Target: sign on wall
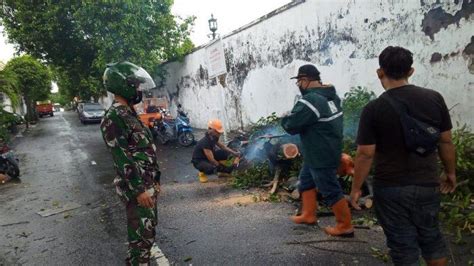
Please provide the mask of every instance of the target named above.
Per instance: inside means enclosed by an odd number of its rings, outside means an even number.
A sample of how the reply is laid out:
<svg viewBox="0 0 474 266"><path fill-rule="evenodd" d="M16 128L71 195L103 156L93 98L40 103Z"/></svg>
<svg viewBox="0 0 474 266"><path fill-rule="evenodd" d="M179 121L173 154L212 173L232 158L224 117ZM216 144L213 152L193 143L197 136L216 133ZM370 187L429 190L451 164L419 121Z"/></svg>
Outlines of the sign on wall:
<svg viewBox="0 0 474 266"><path fill-rule="evenodd" d="M220 75L227 73L227 71L225 61L225 57L223 45L221 40L220 39L206 47L206 55L208 62L208 74L210 79L214 78Z"/></svg>

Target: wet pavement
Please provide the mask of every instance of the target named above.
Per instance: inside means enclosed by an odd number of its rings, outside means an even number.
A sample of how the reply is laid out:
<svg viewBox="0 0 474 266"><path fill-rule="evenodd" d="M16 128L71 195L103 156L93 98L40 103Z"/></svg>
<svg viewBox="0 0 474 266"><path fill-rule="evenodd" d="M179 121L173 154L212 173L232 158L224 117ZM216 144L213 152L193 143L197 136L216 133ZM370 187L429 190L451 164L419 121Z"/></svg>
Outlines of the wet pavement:
<svg viewBox="0 0 474 266"><path fill-rule="evenodd" d="M125 221L123 207L114 193L112 182L114 175L111 158L101 138L98 124L84 125L80 123L76 113L64 112L43 120L20 137L15 139L12 146L20 160L21 182L12 182L0 186L0 265L122 265L126 250ZM308 265L381 265L384 261L374 256L373 247L386 252L383 234L379 227L374 227L369 230L357 229L355 239L341 240L326 236L318 226L295 226L287 218L296 211L294 205L287 203L255 202L259 192L232 189L227 180L210 177L210 183L201 184L197 181L196 172L190 163L192 148L184 148L171 144L166 146L158 145L160 166L163 173L161 194L158 207L159 219L157 243L171 264L188 265L264 265L275 264ZM78 208L44 218L36 213L64 206L73 203L80 204ZM333 224L333 217L321 217L320 226Z"/></svg>

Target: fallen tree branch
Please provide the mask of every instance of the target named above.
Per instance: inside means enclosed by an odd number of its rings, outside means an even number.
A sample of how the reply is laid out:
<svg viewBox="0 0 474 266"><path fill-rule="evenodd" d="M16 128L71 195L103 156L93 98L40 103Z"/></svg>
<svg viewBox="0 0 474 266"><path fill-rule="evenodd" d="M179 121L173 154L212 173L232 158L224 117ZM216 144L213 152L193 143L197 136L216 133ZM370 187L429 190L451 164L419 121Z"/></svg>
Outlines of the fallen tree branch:
<svg viewBox="0 0 474 266"><path fill-rule="evenodd" d="M274 176L272 189L270 190L270 194L274 194L276 191L278 187L281 170L280 167L277 167L275 171L275 175Z"/></svg>
<svg viewBox="0 0 474 266"><path fill-rule="evenodd" d="M330 252L336 253L353 256L359 256L372 257L372 255L368 253L352 252L343 251L339 250L335 250L326 248L319 247L311 245L307 245L307 246L317 250L325 251Z"/></svg>
<svg viewBox="0 0 474 266"><path fill-rule="evenodd" d="M350 243L368 243L367 241L359 240L349 240L331 239L327 239L325 240L315 240L305 241L301 241L285 242L285 244L290 245L299 245L310 244L319 243L336 242L341 243L345 242Z"/></svg>
<svg viewBox="0 0 474 266"><path fill-rule="evenodd" d="M364 209L371 209L373 205L373 197L372 195L368 195L364 197L362 197L360 198L357 203L360 204L358 205ZM349 202L351 201L351 199L349 195L344 195L345 199Z"/></svg>
<svg viewBox="0 0 474 266"><path fill-rule="evenodd" d="M197 241L198 240L192 240L188 242L184 245L188 245Z"/></svg>
<svg viewBox="0 0 474 266"><path fill-rule="evenodd" d="M23 221L19 222L5 224L0 225L3 227L5 227L14 225L27 224L31 222L28 221Z"/></svg>

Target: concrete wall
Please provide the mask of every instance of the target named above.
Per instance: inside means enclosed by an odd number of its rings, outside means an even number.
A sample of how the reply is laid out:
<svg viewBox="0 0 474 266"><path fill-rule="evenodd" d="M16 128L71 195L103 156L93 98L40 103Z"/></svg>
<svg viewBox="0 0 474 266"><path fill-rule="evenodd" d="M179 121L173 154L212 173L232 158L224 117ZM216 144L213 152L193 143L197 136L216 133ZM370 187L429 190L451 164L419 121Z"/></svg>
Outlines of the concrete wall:
<svg viewBox="0 0 474 266"><path fill-rule="evenodd" d="M12 107L10 98L4 94L0 93L1 94L0 97L0 103L3 107L3 111L4 110L8 112L13 112L13 108Z"/></svg>
<svg viewBox="0 0 474 266"><path fill-rule="evenodd" d="M3 107L3 111L4 110L8 112L15 113L22 115L25 115L26 113L26 106L22 98L21 105L19 106L14 109L13 109L12 105L11 100L8 96L2 93L0 93L0 100L2 97L3 101L0 101L0 103Z"/></svg>
<svg viewBox="0 0 474 266"><path fill-rule="evenodd" d="M315 63L322 73L323 82L335 84L341 98L352 86L364 86L380 94L383 90L375 74L378 65L377 56L387 45L399 45L410 49L414 54L416 73L410 82L440 91L444 96L449 107L456 106L451 110L454 120L474 126L473 104L474 98L474 1L470 0L313 0L297 0L240 29L223 37L228 74L222 84L208 78L204 46L187 55L183 62L171 62L164 65L169 74L155 94L167 95L173 103L181 103L190 116L193 126L205 128L207 120L214 117L226 118L227 127L236 129L257 121L261 117L275 112L280 115L290 110L299 91L290 77L295 75L299 66L306 63Z"/></svg>
<svg viewBox="0 0 474 266"><path fill-rule="evenodd" d="M104 108L104 109L108 109L112 104L114 100L114 95L112 93L108 92L107 91L107 96L99 98L98 101Z"/></svg>

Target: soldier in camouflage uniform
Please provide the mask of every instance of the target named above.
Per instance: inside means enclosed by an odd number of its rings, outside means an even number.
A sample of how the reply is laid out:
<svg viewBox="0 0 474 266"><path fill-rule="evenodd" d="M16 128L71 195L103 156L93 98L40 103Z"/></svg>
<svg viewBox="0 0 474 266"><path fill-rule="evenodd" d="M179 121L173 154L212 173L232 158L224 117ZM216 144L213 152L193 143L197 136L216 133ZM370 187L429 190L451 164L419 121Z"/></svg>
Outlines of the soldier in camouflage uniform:
<svg viewBox="0 0 474 266"><path fill-rule="evenodd" d="M133 106L141 101L142 89L151 89L155 86L151 77L145 70L129 62L122 62L114 64L109 64L106 69L103 78L105 88L115 95L114 102L105 115L100 127L105 142L111 151L117 175L114 182L118 194L126 206L127 226L129 244L128 248L127 265L148 265L150 260L150 252L155 240L155 227L157 223L157 217L156 204L159 191L159 183L160 173L157 162L155 145L150 131L139 120Z"/></svg>

